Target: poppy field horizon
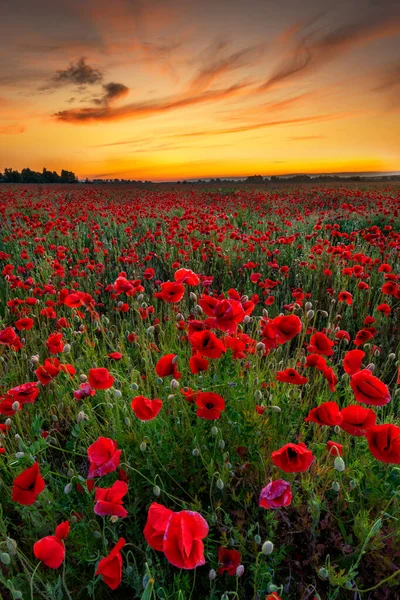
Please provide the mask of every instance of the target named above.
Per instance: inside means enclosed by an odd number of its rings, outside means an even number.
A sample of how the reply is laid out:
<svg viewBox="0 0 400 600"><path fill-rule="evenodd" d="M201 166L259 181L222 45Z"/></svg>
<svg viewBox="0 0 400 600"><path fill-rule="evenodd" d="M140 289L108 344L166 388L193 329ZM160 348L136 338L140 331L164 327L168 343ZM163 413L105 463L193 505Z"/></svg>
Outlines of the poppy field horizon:
<svg viewBox="0 0 400 600"><path fill-rule="evenodd" d="M136 598L142 600L336 600L347 599L390 600L400 597L400 186L392 184L341 184L267 187L161 186L144 187L1 185L0 196L0 600Z"/></svg>

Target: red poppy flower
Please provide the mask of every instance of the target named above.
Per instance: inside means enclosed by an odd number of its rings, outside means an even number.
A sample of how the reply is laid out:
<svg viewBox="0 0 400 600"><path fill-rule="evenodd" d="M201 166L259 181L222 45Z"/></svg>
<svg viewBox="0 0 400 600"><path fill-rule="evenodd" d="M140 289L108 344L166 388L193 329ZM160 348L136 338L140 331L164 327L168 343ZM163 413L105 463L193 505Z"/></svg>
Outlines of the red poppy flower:
<svg viewBox="0 0 400 600"><path fill-rule="evenodd" d="M207 536L209 529L207 522L198 512L184 510L172 514L167 525L164 536L163 550L166 558L173 565L179 568L188 569L192 569L205 564L203 539Z"/></svg>
<svg viewBox="0 0 400 600"><path fill-rule="evenodd" d="M13 484L11 500L20 504L28 506L32 504L36 501L37 497L45 488L45 482L39 471L39 465L36 461L32 466L26 469L14 479Z"/></svg>
<svg viewBox="0 0 400 600"><path fill-rule="evenodd" d="M225 572L232 576L235 576L237 569L241 562L241 557L240 553L236 550L232 549L232 550L226 548L220 547L218 550L218 561L221 565L218 570L219 575Z"/></svg>
<svg viewBox="0 0 400 600"><path fill-rule="evenodd" d="M153 419L157 416L160 411L162 407L162 400L158 399L149 399L143 396L137 396L131 401L131 406L135 414L140 420L144 421L148 421Z"/></svg>
<svg viewBox="0 0 400 600"><path fill-rule="evenodd" d="M181 390L181 392L185 398L188 403L191 404L195 403L196 400L199 393L199 392L194 390L191 388L185 388Z"/></svg>
<svg viewBox="0 0 400 600"><path fill-rule="evenodd" d="M304 443L300 442L299 444L289 443L278 450L273 452L271 456L274 464L286 472L299 472L306 471L310 466L314 459L311 451L307 449Z"/></svg>
<svg viewBox="0 0 400 600"><path fill-rule="evenodd" d="M199 285L200 279L196 273L189 269L181 268L174 273L174 280L178 283L184 283L190 286L195 286Z"/></svg>
<svg viewBox="0 0 400 600"><path fill-rule="evenodd" d="M144 536L147 542L154 550L163 551L164 536L166 528L173 511L155 502L153 502L149 508L147 520L144 530Z"/></svg>
<svg viewBox="0 0 400 600"><path fill-rule="evenodd" d="M294 368L288 368L282 371L278 371L276 377L277 381L288 383L296 385L302 385L308 382L308 378L300 375Z"/></svg>
<svg viewBox="0 0 400 600"><path fill-rule="evenodd" d="M18 401L20 404L29 403L33 403L39 395L38 382L27 382L9 390L7 394L12 400L12 402Z"/></svg>
<svg viewBox="0 0 400 600"><path fill-rule="evenodd" d="M375 406L381 406L390 402L391 397L387 386L378 378L373 375L369 369L363 369L352 376L350 382L356 401Z"/></svg>
<svg viewBox="0 0 400 600"><path fill-rule="evenodd" d="M294 315L283 315L268 321L267 328L270 333L266 332L266 337L270 339L270 344L274 341L274 345L267 345L267 347L275 347L278 345L282 345L292 339L302 331L302 323L298 316ZM264 329L262 334L264 337Z"/></svg>
<svg viewBox="0 0 400 600"><path fill-rule="evenodd" d="M64 347L63 334L61 333L52 333L48 338L46 342L46 345L50 353L53 354L61 353L62 352Z"/></svg>
<svg viewBox="0 0 400 600"><path fill-rule="evenodd" d="M199 417L207 420L211 420L220 419L221 413L225 408L225 402L223 397L215 393L209 392L202 392L197 395L196 404L198 407L196 414Z"/></svg>
<svg viewBox="0 0 400 600"><path fill-rule="evenodd" d="M56 569L60 567L65 557L65 547L63 541L67 536L69 532L70 526L68 521L66 521L57 526L54 536L47 536L39 540L34 544L33 549L35 557L44 563L48 568Z"/></svg>
<svg viewBox="0 0 400 600"><path fill-rule="evenodd" d="M353 375L362 369L362 361L365 356L365 352L357 349L358 350L352 350L347 352L343 359L343 367L346 373L350 375Z"/></svg>
<svg viewBox="0 0 400 600"><path fill-rule="evenodd" d="M309 352L329 357L334 354L332 347L334 346L334 342L329 339L324 333L320 332L316 332L315 334L311 336L310 340L310 344L307 348Z"/></svg>
<svg viewBox="0 0 400 600"><path fill-rule="evenodd" d="M26 330L30 330L32 329L34 324L34 320L31 318L25 317L27 318L22 318L16 321L14 324L18 331Z"/></svg>
<svg viewBox="0 0 400 600"><path fill-rule="evenodd" d="M71 293L66 296L63 301L63 302L67 307L72 308L76 308L80 307L83 303L83 294L79 292L75 292L77 293Z"/></svg>
<svg viewBox="0 0 400 600"><path fill-rule="evenodd" d="M213 333L208 330L204 330L202 331L196 332L189 336L189 341L191 345L201 356L209 358L220 358L221 355L227 351L222 341Z"/></svg>
<svg viewBox="0 0 400 600"><path fill-rule="evenodd" d="M15 332L11 327L8 327L0 331L0 345L4 345L9 347L14 350L17 351L23 347L23 345L20 339Z"/></svg>
<svg viewBox="0 0 400 600"><path fill-rule="evenodd" d="M224 299L218 302L215 307L213 313L215 320L215 327L222 331L230 333L235 333L237 329L237 325L242 322L245 316L245 313L240 302L233 300Z"/></svg>
<svg viewBox="0 0 400 600"><path fill-rule="evenodd" d="M218 303L218 299L213 297L206 294L202 294L198 301L199 306L201 307L203 311L207 316L212 317L214 316L214 310Z"/></svg>
<svg viewBox="0 0 400 600"><path fill-rule="evenodd" d="M197 355L192 356L189 361L189 366L192 373L193 374L198 374L198 373L203 371L207 371L209 367L209 364L207 360L199 355L200 354L195 354Z"/></svg>
<svg viewBox="0 0 400 600"><path fill-rule="evenodd" d="M338 301L341 303L345 302L348 305L352 305L353 303L353 301L352 294L346 291L343 291L338 294Z"/></svg>
<svg viewBox="0 0 400 600"><path fill-rule="evenodd" d="M391 307L387 304L384 303L377 306L376 310L386 316L390 316L389 315L391 312ZM15 324L16 326L16 323Z"/></svg>
<svg viewBox="0 0 400 600"><path fill-rule="evenodd" d="M123 355L119 352L112 352L108 354L108 358L118 361L122 359L123 357Z"/></svg>
<svg viewBox="0 0 400 600"><path fill-rule="evenodd" d="M96 488L95 495L95 499L96 503L94 509L95 514L102 516L110 515L122 518L126 517L128 513L124 507L122 498L128 493L128 485L123 481L118 480L113 484L111 488Z"/></svg>
<svg viewBox="0 0 400 600"><path fill-rule="evenodd" d="M160 299L167 303L176 303L180 301L184 296L185 288L183 284L174 282L168 282L161 283L161 292L156 292L154 295L155 297Z"/></svg>
<svg viewBox="0 0 400 600"><path fill-rule="evenodd" d="M346 432L354 436L363 436L368 428L376 424L376 414L372 409L368 409L358 405L351 405L341 410L342 420L340 427Z"/></svg>
<svg viewBox="0 0 400 600"><path fill-rule="evenodd" d="M158 376L162 378L172 375L174 379L180 379L182 375L179 371L177 361L178 358L176 354L167 354L159 359L156 365L155 369Z"/></svg>
<svg viewBox="0 0 400 600"><path fill-rule="evenodd" d="M268 509L275 509L290 505L292 498L292 493L289 482L281 479L278 479L271 482L261 490L259 501L259 506Z"/></svg>
<svg viewBox="0 0 400 600"><path fill-rule="evenodd" d="M272 593L267 595L265 599L266 600L282 600L280 596L275 592Z"/></svg>
<svg viewBox="0 0 400 600"><path fill-rule="evenodd" d="M103 476L116 470L120 463L120 456L122 451L118 449L117 443L112 439L103 437L99 437L98 440L89 446L87 451L90 464L89 474L88 475L89 479Z"/></svg>
<svg viewBox="0 0 400 600"><path fill-rule="evenodd" d="M124 538L120 538L117 543L108 555L99 562L95 575L101 575L105 584L112 590L114 590L120 585L122 578L122 558L120 550L125 546L126 542Z"/></svg>
<svg viewBox="0 0 400 600"><path fill-rule="evenodd" d="M365 435L368 443L369 448L374 457L383 462L393 464L400 464L400 428L393 424L384 424L380 425L376 425L368 428Z"/></svg>
<svg viewBox="0 0 400 600"><path fill-rule="evenodd" d="M337 442L332 441L328 441L327 443L327 447L328 453L334 456L342 456L343 454L343 445Z"/></svg>
<svg viewBox="0 0 400 600"><path fill-rule="evenodd" d="M339 407L336 402L331 401L323 403L317 407L312 409L309 414L305 420L307 422L312 422L316 423L320 425L333 426L340 425L342 421L342 416Z"/></svg>
<svg viewBox="0 0 400 600"><path fill-rule="evenodd" d="M108 369L100 367L101 368L93 368L89 370L88 376L88 380L91 387L96 390L108 389L111 388L114 382L114 377L109 373Z"/></svg>
<svg viewBox="0 0 400 600"><path fill-rule="evenodd" d="M365 329L362 329L357 333L354 341L354 345L359 346L363 345L364 344L374 337L373 333L369 330Z"/></svg>
<svg viewBox="0 0 400 600"><path fill-rule="evenodd" d="M39 365L37 369L34 372L38 379L42 385L47 385L59 374L60 370L60 361L56 358L46 358L43 365Z"/></svg>

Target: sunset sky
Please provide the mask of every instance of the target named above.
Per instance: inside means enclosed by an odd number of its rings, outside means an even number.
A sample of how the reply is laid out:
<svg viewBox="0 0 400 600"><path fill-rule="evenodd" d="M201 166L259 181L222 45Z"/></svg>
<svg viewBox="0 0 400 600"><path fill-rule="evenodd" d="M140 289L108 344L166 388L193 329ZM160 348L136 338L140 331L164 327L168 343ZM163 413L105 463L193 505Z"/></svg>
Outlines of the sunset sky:
<svg viewBox="0 0 400 600"><path fill-rule="evenodd" d="M81 0L1 0L0 5L0 171L7 167L74 171L79 176L163 180L187 178L245 176L257 173L265 175L302 172L373 171L400 171L400 0Z"/></svg>

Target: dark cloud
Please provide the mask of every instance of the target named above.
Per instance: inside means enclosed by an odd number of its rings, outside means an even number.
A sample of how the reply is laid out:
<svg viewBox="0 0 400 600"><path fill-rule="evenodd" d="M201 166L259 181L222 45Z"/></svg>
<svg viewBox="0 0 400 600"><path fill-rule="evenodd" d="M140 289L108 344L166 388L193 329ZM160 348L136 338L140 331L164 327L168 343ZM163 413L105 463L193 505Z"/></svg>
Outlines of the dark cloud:
<svg viewBox="0 0 400 600"><path fill-rule="evenodd" d="M98 105L102 105L103 104L107 105L112 102L127 95L129 92L129 88L123 84L114 82L110 82L103 85L104 94L102 97L94 99L94 103Z"/></svg>
<svg viewBox="0 0 400 600"><path fill-rule="evenodd" d="M106 122L125 119L137 119L152 115L161 114L173 110L200 104L219 101L232 97L236 95L249 86L245 83L238 83L227 88L215 90L209 90L196 95L188 96L177 96L169 98L161 99L151 102L144 102L134 103L119 107L104 106L96 108L87 108L66 110L58 112L54 116L57 120L70 123L81 124L89 122Z"/></svg>
<svg viewBox="0 0 400 600"><path fill-rule="evenodd" d="M82 57L75 63L71 63L67 69L63 70L58 70L55 75L51 77L47 85L43 86L40 90L50 90L69 85L73 85L84 86L97 84L103 81L103 73L98 69L91 66L86 62L86 58Z"/></svg>

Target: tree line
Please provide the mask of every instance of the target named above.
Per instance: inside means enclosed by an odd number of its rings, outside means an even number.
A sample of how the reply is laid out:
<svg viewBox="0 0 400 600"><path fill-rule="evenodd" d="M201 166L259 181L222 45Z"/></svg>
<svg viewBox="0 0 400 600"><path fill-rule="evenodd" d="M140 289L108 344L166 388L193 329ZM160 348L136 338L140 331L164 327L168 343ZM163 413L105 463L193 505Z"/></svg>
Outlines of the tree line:
<svg viewBox="0 0 400 600"><path fill-rule="evenodd" d="M9 168L5 168L4 173L0 173L0 182L7 183L18 183L55 184L53 183L67 184L78 183L78 179L72 171L62 169L60 175L55 171L51 171L45 168L43 168L42 172L35 171L29 168L24 168L20 171Z"/></svg>

